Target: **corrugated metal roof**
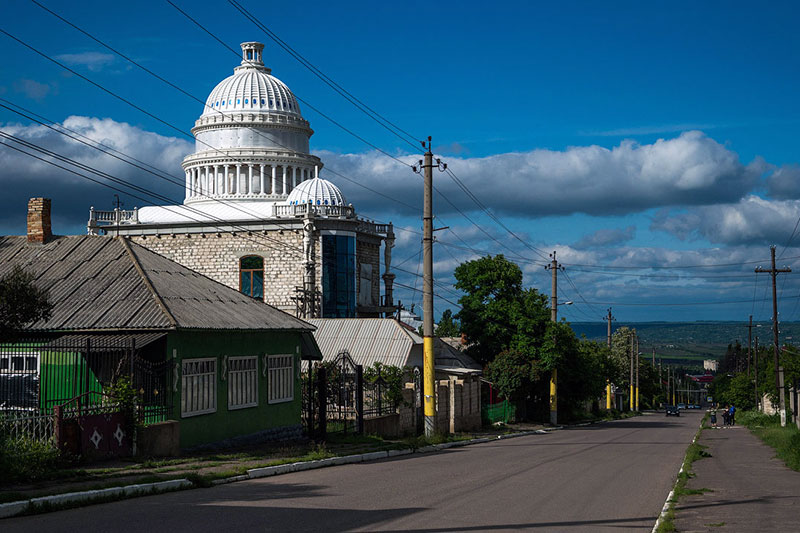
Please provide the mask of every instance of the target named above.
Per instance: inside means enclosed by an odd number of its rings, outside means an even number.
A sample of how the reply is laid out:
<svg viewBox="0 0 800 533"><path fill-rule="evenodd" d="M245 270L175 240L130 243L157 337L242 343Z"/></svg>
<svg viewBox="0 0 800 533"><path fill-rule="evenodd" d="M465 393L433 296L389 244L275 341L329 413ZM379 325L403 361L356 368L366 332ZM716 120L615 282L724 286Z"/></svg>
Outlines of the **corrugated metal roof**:
<svg viewBox="0 0 800 533"><path fill-rule="evenodd" d="M423 338L410 331L402 324L393 319L365 318L343 318L323 319L308 319L317 329L313 334L322 353L324 361L333 361L341 351L347 350L355 363L367 367L379 362L383 364L404 367L423 366ZM443 342L434 342L435 369L458 373L480 373L482 369L474 360Z"/></svg>
<svg viewBox="0 0 800 533"><path fill-rule="evenodd" d="M402 367L409 366L418 366L422 364L422 338L407 331L393 319L365 318L344 318L342 319L307 319L310 323L317 327L314 336L326 361L334 360L339 352L347 349L356 364L371 366L376 362Z"/></svg>
<svg viewBox="0 0 800 533"><path fill-rule="evenodd" d="M73 236L57 237L45 244L28 243L25 236L0 236L0 275L4 275L17 265L34 274L36 286L48 289L54 308L50 320L34 323L28 330L89 330L162 329L172 328L246 330L282 330L311 331L313 326L277 309L212 280L136 244L124 242L119 238L95 236Z"/></svg>
<svg viewBox="0 0 800 533"><path fill-rule="evenodd" d="M163 332L154 332L152 333L128 334L124 335L110 334L70 334L64 335L48 343L42 347L43 349L62 350L74 350L86 347L88 343L92 350L106 352L116 352L129 350L133 347L139 349L151 343L164 337L167 334Z"/></svg>

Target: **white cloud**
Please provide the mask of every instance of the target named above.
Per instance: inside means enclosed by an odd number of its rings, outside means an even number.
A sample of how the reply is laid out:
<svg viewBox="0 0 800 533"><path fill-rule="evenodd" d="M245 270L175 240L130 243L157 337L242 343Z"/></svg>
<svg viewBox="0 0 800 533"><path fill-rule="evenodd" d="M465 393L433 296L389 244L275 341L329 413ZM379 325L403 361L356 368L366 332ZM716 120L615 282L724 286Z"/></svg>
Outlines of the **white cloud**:
<svg viewBox="0 0 800 533"><path fill-rule="evenodd" d="M735 202L753 188L764 169L764 163L758 159L744 166L735 153L699 131L690 131L675 138L642 145L627 140L612 149L597 146L573 147L563 151L537 150L521 153L506 153L483 158L446 158L451 169L483 203L496 212L533 218L577 213L608 215L641 212L654 207ZM420 205L422 180L409 169L378 153L340 154L321 152L320 156L333 169L406 204ZM350 201L361 211L390 210L412 212L406 207L329 174L327 178L338 182ZM435 187L462 210L473 211L477 208L446 174L435 173ZM455 210L437 194L434 207L440 214ZM405 156L405 161L415 163L418 156Z"/></svg>
<svg viewBox="0 0 800 533"><path fill-rule="evenodd" d="M19 79L14 84L14 88L16 92L24 94L28 98L38 101L42 101L53 89L51 86L45 83L41 83L30 79Z"/></svg>
<svg viewBox="0 0 800 533"><path fill-rule="evenodd" d="M166 172L179 184L168 183L145 170L136 168L99 151L95 150L40 125L3 124L0 130L149 190L166 196L179 203L183 200L183 173L179 164L184 156L192 150L192 143L175 138L162 136L128 124L106 119L72 116L63 121L63 126ZM101 208L110 206L112 195L116 192L46 163L22 154L10 148L20 146L4 139L0 145L0 181L5 192L0 199L0 225L3 229L2 233L20 233L24 231L24 211L28 198L38 196L52 197L54 204L54 216L71 229L87 220L89 206L94 205ZM127 207L144 205L143 201L122 195ZM89 174L92 178L108 184L107 179ZM64 228L54 226L54 232L65 232ZM153 198L153 203L166 203Z"/></svg>
<svg viewBox="0 0 800 533"><path fill-rule="evenodd" d="M800 198L800 165L789 165L775 169L767 179L767 190L771 198L780 199L793 199Z"/></svg>
<svg viewBox="0 0 800 533"><path fill-rule="evenodd" d="M89 71L97 72L110 65L114 62L115 58L112 54L88 51L74 54L63 54L55 56L54 58L72 66L85 66Z"/></svg>
<svg viewBox="0 0 800 533"><path fill-rule="evenodd" d="M575 248L584 248L597 247L621 244L633 239L635 235L636 226L629 226L623 229L619 228L611 229L601 229L585 236L575 243Z"/></svg>
<svg viewBox="0 0 800 533"><path fill-rule="evenodd" d="M712 243L729 245L748 244L782 244L787 241L800 216L800 200L770 200L751 195L735 203L693 208L679 212L665 210L660 212L654 217L650 229L668 232L683 240L704 239Z"/></svg>

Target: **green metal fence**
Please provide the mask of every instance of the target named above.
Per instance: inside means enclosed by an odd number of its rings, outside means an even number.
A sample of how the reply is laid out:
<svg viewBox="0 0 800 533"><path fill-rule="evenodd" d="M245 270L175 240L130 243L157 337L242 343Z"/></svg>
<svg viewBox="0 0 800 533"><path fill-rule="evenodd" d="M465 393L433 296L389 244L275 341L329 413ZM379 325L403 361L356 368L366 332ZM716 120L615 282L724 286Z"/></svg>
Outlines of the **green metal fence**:
<svg viewBox="0 0 800 533"><path fill-rule="evenodd" d="M509 423L516 420L516 414L517 406L507 400L503 400L502 402L491 404L484 404L481 410L482 420L484 424L493 424L497 422Z"/></svg>

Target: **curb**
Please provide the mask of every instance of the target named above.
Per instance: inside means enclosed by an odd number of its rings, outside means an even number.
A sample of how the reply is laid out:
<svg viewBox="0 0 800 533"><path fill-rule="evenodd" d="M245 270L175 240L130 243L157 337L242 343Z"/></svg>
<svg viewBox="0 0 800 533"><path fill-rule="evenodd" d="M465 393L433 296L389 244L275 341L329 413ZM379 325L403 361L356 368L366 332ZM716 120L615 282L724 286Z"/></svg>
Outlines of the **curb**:
<svg viewBox="0 0 800 533"><path fill-rule="evenodd" d="M194 486L188 479L178 479L153 483L139 484L95 490L68 493L34 498L27 500L0 504L0 518L4 518L18 515L32 508L43 507L51 505L60 505L76 503L90 503L94 501L118 496L129 497L178 490Z"/></svg>
<svg viewBox="0 0 800 533"><path fill-rule="evenodd" d="M485 437L461 441L455 441L426 446L416 449L400 449L365 453L303 462L299 462L251 469L245 474L212 481L212 486L220 485L290 473L346 464L352 464L414 454L432 453L448 449L532 435L546 434L564 427L560 426L553 428L532 430L489 437ZM0 504L0 519L16 516L30 510L47 506L80 503L88 504L111 497L134 497L195 487L187 478L153 483L139 484L103 489L53 495Z"/></svg>
<svg viewBox="0 0 800 533"><path fill-rule="evenodd" d="M674 485L672 490L670 490L658 518L651 531L651 533L655 533L669 511L670 505L674 497L674 488L677 484L680 476L684 471L684 465L686 454L685 454ZM700 433L699 429L695 434L690 445L695 443ZM700 430L703 428L703 420L701 420Z"/></svg>

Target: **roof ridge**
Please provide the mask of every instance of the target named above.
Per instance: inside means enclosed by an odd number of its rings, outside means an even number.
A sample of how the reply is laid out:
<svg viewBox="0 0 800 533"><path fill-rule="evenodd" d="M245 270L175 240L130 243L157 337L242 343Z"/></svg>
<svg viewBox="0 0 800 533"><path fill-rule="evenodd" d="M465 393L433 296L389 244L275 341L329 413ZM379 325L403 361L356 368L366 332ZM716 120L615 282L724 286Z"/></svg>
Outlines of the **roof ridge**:
<svg viewBox="0 0 800 533"><path fill-rule="evenodd" d="M131 259L135 268L139 274L148 290L149 290L157 304L164 314L172 327L177 327L178 323L160 296L156 291L147 275L141 265L136 255L130 246L127 237L123 236L119 236L114 239L119 239L123 247Z"/></svg>

